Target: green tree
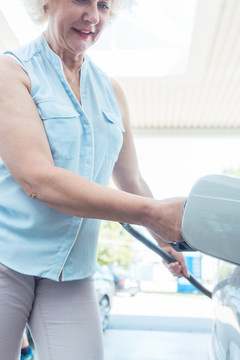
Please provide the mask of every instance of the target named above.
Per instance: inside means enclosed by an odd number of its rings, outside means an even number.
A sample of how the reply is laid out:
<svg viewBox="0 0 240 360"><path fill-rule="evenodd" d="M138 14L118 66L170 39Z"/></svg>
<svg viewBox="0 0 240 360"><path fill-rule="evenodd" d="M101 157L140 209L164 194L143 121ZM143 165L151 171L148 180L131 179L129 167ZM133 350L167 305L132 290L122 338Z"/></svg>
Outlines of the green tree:
<svg viewBox="0 0 240 360"><path fill-rule="evenodd" d="M99 240L98 250L98 254L97 258L99 265L104 265L121 264L126 270L130 264L134 263L134 254L132 249L132 245L133 241L130 235L123 229L119 223L107 221L103 221L102 223Z"/></svg>

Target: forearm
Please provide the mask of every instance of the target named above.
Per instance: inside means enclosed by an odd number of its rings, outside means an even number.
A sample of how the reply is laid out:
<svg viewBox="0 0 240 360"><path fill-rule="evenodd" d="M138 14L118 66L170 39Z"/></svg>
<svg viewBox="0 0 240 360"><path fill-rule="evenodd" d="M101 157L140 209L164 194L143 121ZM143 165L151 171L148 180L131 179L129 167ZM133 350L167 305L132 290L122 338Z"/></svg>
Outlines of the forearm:
<svg viewBox="0 0 240 360"><path fill-rule="evenodd" d="M67 170L52 166L30 180L26 182L24 187L26 192L30 197L35 198L47 206L59 211L80 217L94 218L139 224L145 225L150 214L151 205L151 200L142 196L135 195L122 191L108 188L104 186L97 184Z"/></svg>

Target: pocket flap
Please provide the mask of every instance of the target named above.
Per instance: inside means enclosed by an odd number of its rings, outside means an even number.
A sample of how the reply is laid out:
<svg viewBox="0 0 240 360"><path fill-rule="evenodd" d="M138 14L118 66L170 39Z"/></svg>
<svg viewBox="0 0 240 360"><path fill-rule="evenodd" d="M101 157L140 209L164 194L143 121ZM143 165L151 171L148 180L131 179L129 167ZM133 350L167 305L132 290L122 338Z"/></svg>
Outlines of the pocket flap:
<svg viewBox="0 0 240 360"><path fill-rule="evenodd" d="M123 127L122 119L120 114L116 114L107 110L103 110L102 113L103 111L104 116L108 122L112 123L116 125L120 128L122 132L125 132L124 125Z"/></svg>
<svg viewBox="0 0 240 360"><path fill-rule="evenodd" d="M49 119L62 118L71 118L78 117L79 115L77 111L73 108L73 106L67 103L62 103L54 101L45 101L38 104L37 105L40 115L43 120Z"/></svg>

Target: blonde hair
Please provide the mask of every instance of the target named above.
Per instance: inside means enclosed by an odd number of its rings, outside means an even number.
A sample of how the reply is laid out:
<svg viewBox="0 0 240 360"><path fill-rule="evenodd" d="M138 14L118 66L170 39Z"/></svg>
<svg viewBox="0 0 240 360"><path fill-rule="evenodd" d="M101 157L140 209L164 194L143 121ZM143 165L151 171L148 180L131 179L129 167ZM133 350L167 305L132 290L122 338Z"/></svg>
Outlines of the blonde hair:
<svg viewBox="0 0 240 360"><path fill-rule="evenodd" d="M46 4L50 1L48 0L21 0L25 7L32 21L38 24L42 24L48 21L48 14L44 10L44 5L48 5ZM136 3L136 0L112 0L112 3L110 9L110 20L112 20L116 18L121 11L126 10L130 10L134 3Z"/></svg>

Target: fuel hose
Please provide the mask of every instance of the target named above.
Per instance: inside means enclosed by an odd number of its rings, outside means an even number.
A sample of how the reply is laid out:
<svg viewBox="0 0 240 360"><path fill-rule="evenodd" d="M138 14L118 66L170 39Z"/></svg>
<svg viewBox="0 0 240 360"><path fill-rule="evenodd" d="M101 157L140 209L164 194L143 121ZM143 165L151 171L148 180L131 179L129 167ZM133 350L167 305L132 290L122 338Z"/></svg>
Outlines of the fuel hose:
<svg viewBox="0 0 240 360"><path fill-rule="evenodd" d="M135 238L145 245L146 246L151 250L153 251L169 264L177 261L172 256L162 249L152 241L134 227L133 226L126 223L120 223L125 230ZM187 277L183 274L184 277L197 289L205 295L210 298L212 298L212 292L210 291L206 288L200 283L190 274L189 275L191 276Z"/></svg>

